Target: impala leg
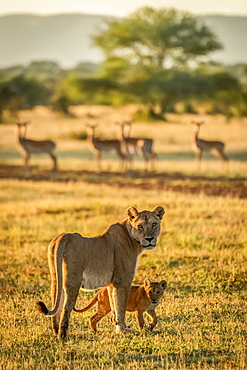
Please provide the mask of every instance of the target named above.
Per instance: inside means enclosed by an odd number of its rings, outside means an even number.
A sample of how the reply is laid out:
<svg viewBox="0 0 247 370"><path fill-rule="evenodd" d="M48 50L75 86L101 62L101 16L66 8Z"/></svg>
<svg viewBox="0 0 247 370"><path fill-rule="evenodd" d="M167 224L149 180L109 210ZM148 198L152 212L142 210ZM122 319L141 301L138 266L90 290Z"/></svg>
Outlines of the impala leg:
<svg viewBox="0 0 247 370"><path fill-rule="evenodd" d="M198 171L200 171L201 167L201 163L202 153L201 149L199 152L199 149L196 153L197 168Z"/></svg>
<svg viewBox="0 0 247 370"><path fill-rule="evenodd" d="M29 166L30 154L27 152L25 152L23 156L24 162L24 166L27 170L30 169Z"/></svg>
<svg viewBox="0 0 247 370"><path fill-rule="evenodd" d="M225 153L223 153L225 152L216 148L212 151L212 152L215 156L221 160L222 165L222 169L224 169L224 164L228 165L227 166L227 170L229 167L229 160Z"/></svg>
<svg viewBox="0 0 247 370"><path fill-rule="evenodd" d="M56 172L57 170L57 160L56 156L52 153L48 153L50 156L53 162L53 172Z"/></svg>
<svg viewBox="0 0 247 370"><path fill-rule="evenodd" d="M156 153L152 152L151 157L152 170L155 171L156 171L157 165L157 163L158 157Z"/></svg>
<svg viewBox="0 0 247 370"><path fill-rule="evenodd" d="M150 158L148 154L144 152L142 153L144 154L142 154L145 161L145 171L148 172L148 168L150 160Z"/></svg>
<svg viewBox="0 0 247 370"><path fill-rule="evenodd" d="M128 153L127 156L128 167L128 171L132 171L133 165L134 160L133 159L134 155L130 153Z"/></svg>
<svg viewBox="0 0 247 370"><path fill-rule="evenodd" d="M95 156L97 167L97 171L100 172L101 172L102 168L101 170L101 165L102 155L100 150L96 150L98 151L95 151Z"/></svg>
<svg viewBox="0 0 247 370"><path fill-rule="evenodd" d="M120 159L120 171L122 171L126 170L127 166L126 164L127 158L127 156L122 153L118 152L120 153L117 153Z"/></svg>

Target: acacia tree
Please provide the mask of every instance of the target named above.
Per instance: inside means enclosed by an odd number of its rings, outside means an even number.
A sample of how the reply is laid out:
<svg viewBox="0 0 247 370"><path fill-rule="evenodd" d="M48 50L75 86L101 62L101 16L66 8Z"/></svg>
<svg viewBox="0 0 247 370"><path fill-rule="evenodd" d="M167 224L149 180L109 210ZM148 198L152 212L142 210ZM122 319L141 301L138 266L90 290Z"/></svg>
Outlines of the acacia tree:
<svg viewBox="0 0 247 370"><path fill-rule="evenodd" d="M94 37L95 44L103 50L105 57L101 72L104 77L113 78L121 85L123 91L137 95L136 91L138 90L138 97L141 102L145 102L146 106L153 115L162 116L168 104L180 95L181 82L171 95L169 90L165 87L172 84L172 77L176 83L183 69L194 68L200 63L208 61L208 55L222 47L214 33L207 27L189 13L170 8L155 9L151 7L145 7L138 10L128 17L120 21L112 21L108 22L107 28ZM184 84L192 83L188 72L182 76ZM192 94L194 88L190 84ZM187 93L191 92L187 85Z"/></svg>
<svg viewBox="0 0 247 370"><path fill-rule="evenodd" d="M47 105L49 102L50 92L48 88L34 78L28 78L23 75L19 75L12 78L0 80L0 121L1 121L3 112L4 110L8 111L13 117L17 117L19 110L24 109L28 109L32 108L36 105Z"/></svg>

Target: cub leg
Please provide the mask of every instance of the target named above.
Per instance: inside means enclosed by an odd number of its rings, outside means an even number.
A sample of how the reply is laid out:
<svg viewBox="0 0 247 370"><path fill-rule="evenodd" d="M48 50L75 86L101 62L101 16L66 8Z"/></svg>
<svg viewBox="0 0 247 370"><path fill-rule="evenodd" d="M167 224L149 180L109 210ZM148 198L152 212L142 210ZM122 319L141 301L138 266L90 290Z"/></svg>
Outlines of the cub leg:
<svg viewBox="0 0 247 370"><path fill-rule="evenodd" d="M152 310L148 310L147 312L152 319L151 323L149 324L148 329L152 331L155 326L156 326L157 322L157 318L155 310L154 309Z"/></svg>
<svg viewBox="0 0 247 370"><path fill-rule="evenodd" d="M92 331L97 332L97 323L111 311L110 305L109 305L107 310L101 308L97 310L97 311L90 319L90 327Z"/></svg>
<svg viewBox="0 0 247 370"><path fill-rule="evenodd" d="M111 309L108 291L106 288L105 290L104 290L98 294L98 307L96 312L90 319L90 327L92 331L97 332L97 323L111 311Z"/></svg>
<svg viewBox="0 0 247 370"><path fill-rule="evenodd" d="M144 326L144 319L143 315L144 311L142 310L136 310L135 312L136 316L139 326L140 329L142 330Z"/></svg>

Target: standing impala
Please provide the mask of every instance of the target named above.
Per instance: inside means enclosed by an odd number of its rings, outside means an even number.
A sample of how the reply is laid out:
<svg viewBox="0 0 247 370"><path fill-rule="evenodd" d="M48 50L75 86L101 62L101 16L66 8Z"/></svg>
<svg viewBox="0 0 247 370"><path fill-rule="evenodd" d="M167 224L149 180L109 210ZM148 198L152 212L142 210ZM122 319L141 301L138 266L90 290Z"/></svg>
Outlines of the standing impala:
<svg viewBox="0 0 247 370"><path fill-rule="evenodd" d="M24 161L24 167L25 165L28 169L29 167L29 162L31 154L39 154L44 153L48 154L51 158L53 162L53 171L57 171L57 160L55 155L54 152L56 146L55 142L54 142L50 140L39 141L28 139L26 137L26 132L28 123L26 122L24 123L18 123L16 124L18 129L18 143L19 149L23 157Z"/></svg>
<svg viewBox="0 0 247 370"><path fill-rule="evenodd" d="M132 122L127 121L120 123L116 123L120 128L120 139L124 142L126 150L128 155L128 158L131 168L134 154L138 155L144 159L146 164L146 172L148 169L149 162L153 171L155 168L155 162L157 159L157 154L153 150L153 139L149 138L138 138L130 137Z"/></svg>
<svg viewBox="0 0 247 370"><path fill-rule="evenodd" d="M97 125L89 124L91 125L86 125L87 131L87 141L90 149L94 154L96 160L98 172L102 171L101 170L102 151L115 151L118 156L119 157L121 162L120 167L121 165L120 169L124 170L126 167L126 154L124 153L121 141L120 141L116 139L108 140L96 138L94 135L95 127L96 129Z"/></svg>
<svg viewBox="0 0 247 370"><path fill-rule="evenodd" d="M201 125L205 123L203 122L196 122L192 121L193 127L194 128L192 136L192 148L196 155L197 165L198 169L200 169L201 160L203 151L208 151L212 153L214 155L219 158L224 162L228 162L229 160L225 153L224 152L224 143L220 141L214 141L204 140L198 137L199 132Z"/></svg>

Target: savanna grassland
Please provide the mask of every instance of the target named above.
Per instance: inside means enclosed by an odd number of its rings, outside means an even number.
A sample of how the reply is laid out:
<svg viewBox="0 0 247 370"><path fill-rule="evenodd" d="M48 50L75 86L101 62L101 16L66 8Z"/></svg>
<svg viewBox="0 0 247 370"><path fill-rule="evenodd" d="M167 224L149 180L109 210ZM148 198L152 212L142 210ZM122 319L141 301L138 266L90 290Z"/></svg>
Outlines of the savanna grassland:
<svg viewBox="0 0 247 370"><path fill-rule="evenodd" d="M130 118L132 107L127 110L93 107L82 107L77 112L78 117L69 119L58 117L43 108L21 113L21 119L29 119L33 121L28 130L31 138L56 140L60 171L54 175L49 171L51 164L45 156L37 156L32 159L32 172L27 174L21 166L21 158L15 147L14 127L10 124L0 125L0 160L0 263L0 314L1 322L0 329L1 347L0 368L5 369L225 369L247 369L247 363L247 215L246 182L247 125L246 120L227 122L221 117L206 117L201 136L225 141L230 163L228 171L221 169L220 163L209 155L205 156L200 174L196 170L193 155L190 148L191 116L169 116L169 123L138 123L133 128L133 135L153 136L159 159L157 173L144 174L142 160L135 161L135 171L131 174L118 173L118 162L113 154L104 156L104 173L95 174L95 165L85 142L77 139L84 131L85 122L101 122L98 128L99 135L116 136L115 120ZM99 334L92 334L89 330L89 318L95 309L82 314L71 313L70 342L58 341L53 334L50 320L36 312L36 301L41 299L51 308L50 281L47 259L47 246L50 240L61 232L79 232L86 236L92 236L100 233L110 224L125 217L127 207L134 206L140 210L153 208L159 204L165 207L166 213L162 222L162 230L157 247L153 250L144 252L140 257L134 283L142 283L145 277L155 280L167 279L168 287L164 297L157 309L158 323L153 332L139 332L134 315L127 313L127 323L133 327L133 334L116 335L108 316L99 323ZM94 293L81 292L77 302L78 307L85 306ZM103 128L107 121L111 123L107 132Z"/></svg>

